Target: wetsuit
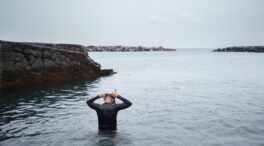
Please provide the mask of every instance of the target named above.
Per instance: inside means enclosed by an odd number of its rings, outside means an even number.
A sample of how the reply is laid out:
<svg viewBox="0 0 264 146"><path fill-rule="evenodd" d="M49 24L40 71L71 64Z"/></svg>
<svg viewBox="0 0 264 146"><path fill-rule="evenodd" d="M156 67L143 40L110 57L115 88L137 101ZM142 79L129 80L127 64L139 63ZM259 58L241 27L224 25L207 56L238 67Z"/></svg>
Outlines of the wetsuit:
<svg viewBox="0 0 264 146"><path fill-rule="evenodd" d="M128 100L124 98L119 95L115 98L117 98L124 102L120 104L116 104L106 103L100 104L94 103L95 100L100 98L99 94L98 96L92 98L87 101L87 105L91 108L95 110L96 110L98 118L99 130L104 131L112 131L116 130L117 120L116 121L118 111L123 109L127 108L133 104Z"/></svg>

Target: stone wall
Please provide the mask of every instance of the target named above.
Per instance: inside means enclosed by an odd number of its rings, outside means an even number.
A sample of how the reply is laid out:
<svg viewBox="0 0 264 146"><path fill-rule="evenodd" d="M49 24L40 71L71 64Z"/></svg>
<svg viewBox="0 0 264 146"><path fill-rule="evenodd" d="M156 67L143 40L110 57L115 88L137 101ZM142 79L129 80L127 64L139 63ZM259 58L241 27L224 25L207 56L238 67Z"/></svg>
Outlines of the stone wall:
<svg viewBox="0 0 264 146"><path fill-rule="evenodd" d="M55 44L45 44L45 45L38 43L22 43L14 42L0 41L1 55L0 53L1 65L1 71L0 75L1 79L0 89L7 89L24 86L30 86L41 83L57 81L77 80L82 79L92 79L98 77L102 75L102 71L99 64L93 61L88 55L84 48L79 45Z"/></svg>
<svg viewBox="0 0 264 146"><path fill-rule="evenodd" d="M63 50L70 51L81 52L86 54L88 54L84 52L86 52L86 47L81 45L75 44L60 44L44 43L28 43L30 44L40 46L55 48Z"/></svg>

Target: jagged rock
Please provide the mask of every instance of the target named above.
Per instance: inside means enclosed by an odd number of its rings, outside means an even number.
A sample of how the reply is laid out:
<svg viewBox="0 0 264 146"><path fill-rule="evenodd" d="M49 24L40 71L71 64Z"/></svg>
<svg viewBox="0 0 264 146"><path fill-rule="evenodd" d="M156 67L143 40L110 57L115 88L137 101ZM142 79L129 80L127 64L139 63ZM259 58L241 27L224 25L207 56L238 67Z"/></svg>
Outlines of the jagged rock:
<svg viewBox="0 0 264 146"><path fill-rule="evenodd" d="M55 62L51 60L45 59L44 64L45 71L46 70L51 72L55 72L59 70L60 68Z"/></svg>
<svg viewBox="0 0 264 146"><path fill-rule="evenodd" d="M28 66L29 64L27 60L25 59L22 60L22 65L24 68Z"/></svg>
<svg viewBox="0 0 264 146"><path fill-rule="evenodd" d="M112 74L116 72L113 71L113 69L104 69L102 70L101 71L101 75L103 76L107 76Z"/></svg>
<svg viewBox="0 0 264 146"><path fill-rule="evenodd" d="M29 54L33 54L33 50L28 48L26 48L25 50L24 48L24 53Z"/></svg>
<svg viewBox="0 0 264 146"><path fill-rule="evenodd" d="M31 68L31 66L26 66L25 69L26 71L30 72Z"/></svg>
<svg viewBox="0 0 264 146"><path fill-rule="evenodd" d="M18 52L22 52L22 49L18 47L15 47L14 50Z"/></svg>
<svg viewBox="0 0 264 146"><path fill-rule="evenodd" d="M55 59L55 63L58 65L62 65L62 62L58 57Z"/></svg>
<svg viewBox="0 0 264 146"><path fill-rule="evenodd" d="M233 46L235 47L220 48L213 50L213 52L253 52L260 53L264 53L264 46Z"/></svg>
<svg viewBox="0 0 264 146"><path fill-rule="evenodd" d="M2 43L2 51L13 51L14 47L13 49L10 44L6 43ZM0 40L0 42L1 42L1 41Z"/></svg>
<svg viewBox="0 0 264 146"><path fill-rule="evenodd" d="M68 64L72 64L72 62L70 58L68 56L65 60Z"/></svg>
<svg viewBox="0 0 264 146"><path fill-rule="evenodd" d="M19 62L20 63L16 63L14 66L14 69L19 70L21 70L23 68L23 64Z"/></svg>
<svg viewBox="0 0 264 146"><path fill-rule="evenodd" d="M54 62L56 59L59 55L58 56L57 52L54 52L51 57L51 58Z"/></svg>
<svg viewBox="0 0 264 146"><path fill-rule="evenodd" d="M33 55L36 57L42 57L42 53L41 50L36 50L38 49L34 50Z"/></svg>
<svg viewBox="0 0 264 146"><path fill-rule="evenodd" d="M44 50L43 55L44 58L50 58L51 56L51 54L49 50Z"/></svg>
<svg viewBox="0 0 264 146"><path fill-rule="evenodd" d="M84 47L80 45L64 44L23 43L14 42L0 41L0 48L2 48L0 56L1 61L0 66L2 70L0 76L1 80L0 89L12 89L17 87L26 86L30 86L46 82L59 81L64 81L82 79L93 79L107 74L100 69L100 65L92 60L88 55Z"/></svg>
<svg viewBox="0 0 264 146"><path fill-rule="evenodd" d="M3 62L7 62L14 61L15 60L15 56L16 56L15 52L13 52L9 50L5 51L3 51L2 55L3 53L3 59L2 57L3 61Z"/></svg>
<svg viewBox="0 0 264 146"><path fill-rule="evenodd" d="M20 62L25 59L24 55L20 53L16 53L16 61L19 62Z"/></svg>
<svg viewBox="0 0 264 146"><path fill-rule="evenodd" d="M41 58L37 58L32 65L32 68L41 68L42 66L42 59Z"/></svg>
<svg viewBox="0 0 264 146"><path fill-rule="evenodd" d="M47 59L45 59L44 62L44 67L54 66L58 66L57 65L54 61Z"/></svg>
<svg viewBox="0 0 264 146"><path fill-rule="evenodd" d="M9 71L13 71L14 69L14 63L12 62L2 62L2 71L6 70ZM2 75L4 75L3 72Z"/></svg>
<svg viewBox="0 0 264 146"><path fill-rule="evenodd" d="M34 56L30 56L29 63L31 66L35 61L36 60Z"/></svg>

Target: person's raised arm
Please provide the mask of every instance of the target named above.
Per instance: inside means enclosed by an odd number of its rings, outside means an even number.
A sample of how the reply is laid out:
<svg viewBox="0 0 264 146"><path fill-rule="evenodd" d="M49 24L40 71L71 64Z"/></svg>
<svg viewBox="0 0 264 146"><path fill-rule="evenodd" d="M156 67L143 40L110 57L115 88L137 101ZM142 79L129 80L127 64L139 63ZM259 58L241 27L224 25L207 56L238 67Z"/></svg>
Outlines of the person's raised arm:
<svg viewBox="0 0 264 146"><path fill-rule="evenodd" d="M98 95L97 96L92 98L88 100L86 101L88 102L86 102L89 107L96 110L97 109L99 108L99 104L93 102L96 100L100 98L102 96Z"/></svg>
<svg viewBox="0 0 264 146"><path fill-rule="evenodd" d="M118 110L120 110L130 107L132 104L130 101L123 97L119 95L118 95L115 97L119 99L124 103L118 104L116 104Z"/></svg>

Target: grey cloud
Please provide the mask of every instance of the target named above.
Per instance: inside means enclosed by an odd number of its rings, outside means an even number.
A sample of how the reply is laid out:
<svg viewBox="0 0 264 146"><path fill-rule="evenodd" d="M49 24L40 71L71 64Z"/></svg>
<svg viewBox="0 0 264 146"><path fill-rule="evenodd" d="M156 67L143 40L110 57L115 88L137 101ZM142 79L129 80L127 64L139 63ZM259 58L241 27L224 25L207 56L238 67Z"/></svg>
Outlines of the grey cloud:
<svg viewBox="0 0 264 146"><path fill-rule="evenodd" d="M23 41L58 42L103 45L139 45L146 46L183 47L223 47L233 45L264 45L263 35L264 17L264 9L262 8L264 1L260 0L110 0L47 0L43 1L39 0L0 0L0 39L6 40Z"/></svg>

